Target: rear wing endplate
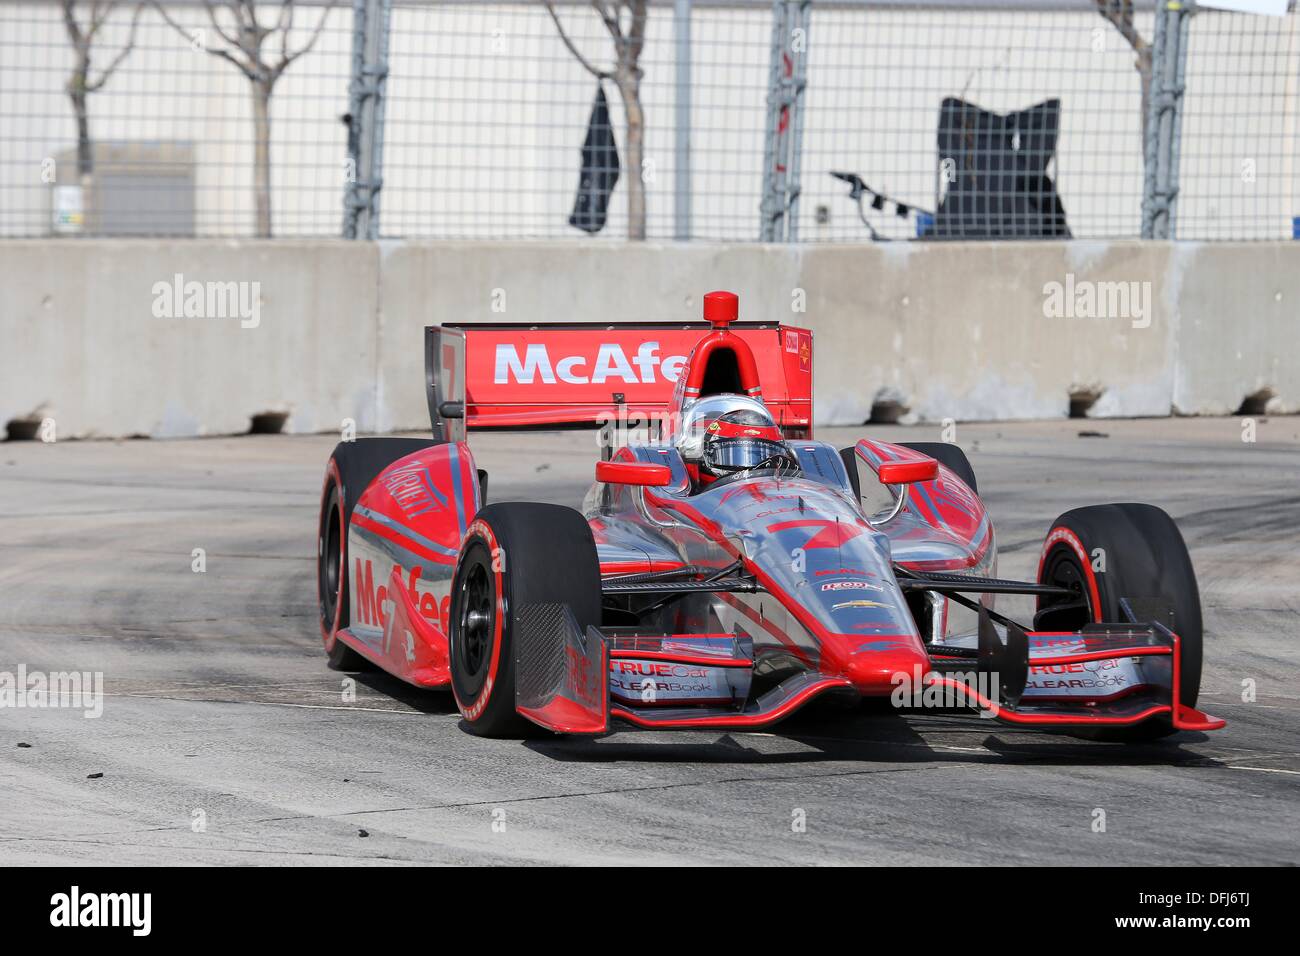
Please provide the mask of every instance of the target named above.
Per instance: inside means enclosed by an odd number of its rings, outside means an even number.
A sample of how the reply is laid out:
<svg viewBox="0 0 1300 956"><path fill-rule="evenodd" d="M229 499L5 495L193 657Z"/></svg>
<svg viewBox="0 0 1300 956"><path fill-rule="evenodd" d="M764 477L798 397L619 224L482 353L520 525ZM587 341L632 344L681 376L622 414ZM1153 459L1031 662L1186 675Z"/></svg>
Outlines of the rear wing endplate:
<svg viewBox="0 0 1300 956"><path fill-rule="evenodd" d="M466 436L467 421L465 411L465 369L466 337L462 330L452 327L425 327L425 363L426 393L432 430L435 439L451 442L463 441Z"/></svg>

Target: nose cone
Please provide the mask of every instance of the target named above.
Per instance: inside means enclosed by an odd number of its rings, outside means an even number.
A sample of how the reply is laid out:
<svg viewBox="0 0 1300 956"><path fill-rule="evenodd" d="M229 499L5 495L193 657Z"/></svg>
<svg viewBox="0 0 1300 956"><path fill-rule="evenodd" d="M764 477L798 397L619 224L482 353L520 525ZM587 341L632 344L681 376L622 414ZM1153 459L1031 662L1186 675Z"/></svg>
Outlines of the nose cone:
<svg viewBox="0 0 1300 956"><path fill-rule="evenodd" d="M929 670L928 657L910 635L880 637L865 637L847 658L843 667L843 673L863 696L888 696L898 684L900 676L911 682L916 681Z"/></svg>

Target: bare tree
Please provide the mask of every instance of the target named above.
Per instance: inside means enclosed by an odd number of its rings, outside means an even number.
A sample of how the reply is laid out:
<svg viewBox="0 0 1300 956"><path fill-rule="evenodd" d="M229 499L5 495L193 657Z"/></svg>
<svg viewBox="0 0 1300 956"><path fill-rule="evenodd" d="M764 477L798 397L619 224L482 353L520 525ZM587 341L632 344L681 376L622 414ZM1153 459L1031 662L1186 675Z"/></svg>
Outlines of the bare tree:
<svg viewBox="0 0 1300 956"><path fill-rule="evenodd" d="M90 131L88 101L90 95L101 90L112 75L133 49L138 21L143 7L142 3L135 6L128 39L108 65L95 76L92 63L93 49L100 31L108 19L121 4L116 0L90 0L89 4L76 0L63 0L62 7L65 27L74 52L74 65L66 87L74 112L77 128L77 156L79 176L85 178L93 172L93 149ZM85 8L87 20L78 19L78 7Z"/></svg>
<svg viewBox="0 0 1300 956"><path fill-rule="evenodd" d="M1136 54L1135 67L1139 74L1141 86L1141 119L1144 145L1146 137L1148 118L1148 111L1152 79L1153 54L1151 46L1141 35L1133 22L1133 0L1095 0L1100 15L1111 23Z"/></svg>
<svg viewBox="0 0 1300 956"><path fill-rule="evenodd" d="M252 94L254 127L254 191L256 215L256 236L266 238L272 235L270 179L271 164L270 102L276 83L292 63L313 48L336 1L326 3L306 43L294 51L290 47L290 35L294 27L295 0L283 0L262 6L278 6L278 13L273 23L262 24L257 17L256 0L202 0L209 22L219 41L216 45L206 43L204 34L188 32L171 18L156 0L154 5L167 23L197 47L232 64L249 81ZM278 44L273 37L279 33Z"/></svg>
<svg viewBox="0 0 1300 956"><path fill-rule="evenodd" d="M611 79L618 87L624 107L626 156L628 169L628 239L643 241L646 237L646 203L643 173L644 137L644 115L640 97L640 85L643 73L638 64L644 47L647 12L647 0L591 0L591 5L602 21L614 42L616 65L611 69L602 69L595 66L581 53L565 31L550 0L543 0L563 42L570 52L587 71L599 80Z"/></svg>

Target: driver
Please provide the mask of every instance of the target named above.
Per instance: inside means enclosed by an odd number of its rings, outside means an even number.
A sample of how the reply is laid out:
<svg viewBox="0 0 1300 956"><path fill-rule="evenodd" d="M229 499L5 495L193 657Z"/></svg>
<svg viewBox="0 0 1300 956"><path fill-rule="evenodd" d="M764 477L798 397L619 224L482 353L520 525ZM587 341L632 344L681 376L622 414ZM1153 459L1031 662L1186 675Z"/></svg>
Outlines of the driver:
<svg viewBox="0 0 1300 956"><path fill-rule="evenodd" d="M753 409L740 409L726 412L707 424L704 430L703 454L698 466L698 488L703 488L722 478L761 467L777 469L778 474L784 471L795 472L799 470L798 463L781 438L780 430L768 416Z"/></svg>

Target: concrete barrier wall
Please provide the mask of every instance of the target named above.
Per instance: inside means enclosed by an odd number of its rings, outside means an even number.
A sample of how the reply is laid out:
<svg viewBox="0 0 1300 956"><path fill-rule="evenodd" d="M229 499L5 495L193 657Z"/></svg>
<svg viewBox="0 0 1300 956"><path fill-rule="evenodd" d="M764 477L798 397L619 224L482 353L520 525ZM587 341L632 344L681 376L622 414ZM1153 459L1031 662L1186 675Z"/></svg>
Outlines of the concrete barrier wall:
<svg viewBox="0 0 1300 956"><path fill-rule="evenodd" d="M259 412L286 412L288 432L334 431L351 418L360 432L426 428L420 329L431 323L662 320L697 319L702 292L725 287L741 294L742 318L807 325L814 330L815 412L818 424L859 424L882 402L924 421L1064 417L1072 396L1095 399L1088 414L1095 417L1231 413L1254 395L1273 413L1300 411L1300 244L1017 243L740 246L582 243L50 241L0 241L0 421L54 419L58 437L178 436L243 432Z"/></svg>

